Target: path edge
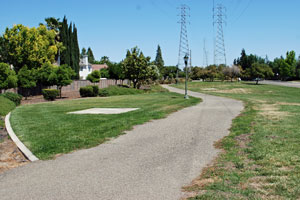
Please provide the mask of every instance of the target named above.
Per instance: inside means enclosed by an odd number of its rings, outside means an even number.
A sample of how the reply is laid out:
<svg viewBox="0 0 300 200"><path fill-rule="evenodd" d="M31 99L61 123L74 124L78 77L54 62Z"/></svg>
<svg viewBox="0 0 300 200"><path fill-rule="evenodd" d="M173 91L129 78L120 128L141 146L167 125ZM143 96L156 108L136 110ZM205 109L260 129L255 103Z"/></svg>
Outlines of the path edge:
<svg viewBox="0 0 300 200"><path fill-rule="evenodd" d="M10 118L11 112L10 112L6 115L5 120L5 126L8 133L10 137L20 150L31 162L38 161L39 159L23 144L16 135L13 130L10 123Z"/></svg>

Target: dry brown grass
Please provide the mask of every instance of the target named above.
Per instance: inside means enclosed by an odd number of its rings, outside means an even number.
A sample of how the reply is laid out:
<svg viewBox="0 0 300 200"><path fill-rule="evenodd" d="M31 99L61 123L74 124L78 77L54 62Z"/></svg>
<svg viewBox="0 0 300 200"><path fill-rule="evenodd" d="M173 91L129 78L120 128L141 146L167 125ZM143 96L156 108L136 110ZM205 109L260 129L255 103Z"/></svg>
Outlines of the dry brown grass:
<svg viewBox="0 0 300 200"><path fill-rule="evenodd" d="M213 92L219 93L234 94L249 94L253 92L249 89L241 88L233 88L235 89L223 90L217 90Z"/></svg>

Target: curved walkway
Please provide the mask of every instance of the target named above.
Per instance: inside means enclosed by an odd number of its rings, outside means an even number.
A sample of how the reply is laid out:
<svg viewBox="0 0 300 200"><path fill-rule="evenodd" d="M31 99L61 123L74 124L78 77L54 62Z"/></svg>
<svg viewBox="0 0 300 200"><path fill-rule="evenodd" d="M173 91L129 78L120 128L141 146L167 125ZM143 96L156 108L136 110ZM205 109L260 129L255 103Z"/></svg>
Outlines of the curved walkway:
<svg viewBox="0 0 300 200"><path fill-rule="evenodd" d="M189 95L202 98L203 102L195 106L183 109L170 115L164 119L157 120L137 126L126 134L94 148L79 151L65 155L49 161L39 161L11 170L0 175L0 192L1 200L26 199L71 199L113 199L132 200L153 199L172 200L181 198L181 187L189 183L201 173L201 169L211 162L218 152L213 146L214 142L228 134L232 119L238 115L243 107L241 102L229 99L190 92ZM164 86L172 91L182 93L182 90Z"/></svg>

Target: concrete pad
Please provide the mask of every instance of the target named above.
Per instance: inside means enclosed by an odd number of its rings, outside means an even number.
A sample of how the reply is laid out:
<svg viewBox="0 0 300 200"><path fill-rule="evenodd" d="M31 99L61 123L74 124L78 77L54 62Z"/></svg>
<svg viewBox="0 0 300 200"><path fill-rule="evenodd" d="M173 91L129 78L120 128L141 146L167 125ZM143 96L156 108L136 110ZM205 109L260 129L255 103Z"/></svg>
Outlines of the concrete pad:
<svg viewBox="0 0 300 200"><path fill-rule="evenodd" d="M133 111L138 109L140 108L93 108L89 109L83 110L72 112L67 113L69 114L119 114L128 112Z"/></svg>

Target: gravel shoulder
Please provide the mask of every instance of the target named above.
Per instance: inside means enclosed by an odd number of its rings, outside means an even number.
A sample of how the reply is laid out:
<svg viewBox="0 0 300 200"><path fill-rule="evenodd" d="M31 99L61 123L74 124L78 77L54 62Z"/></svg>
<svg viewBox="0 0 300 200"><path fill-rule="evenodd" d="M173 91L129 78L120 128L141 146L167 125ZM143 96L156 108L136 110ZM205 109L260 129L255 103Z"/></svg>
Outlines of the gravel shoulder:
<svg viewBox="0 0 300 200"><path fill-rule="evenodd" d="M192 92L188 94L202 99L203 103L183 109L170 115L166 119L155 120L142 125L136 126L126 134L96 147L60 156L54 160L44 161L38 161L0 174L0 199L109 199L158 199L169 200L178 199L182 196L181 187L189 183L201 173L201 169L208 165L219 152L212 144L228 134L232 119L239 115L244 105L239 101ZM171 91L181 93L185 92L179 89L163 86Z"/></svg>

